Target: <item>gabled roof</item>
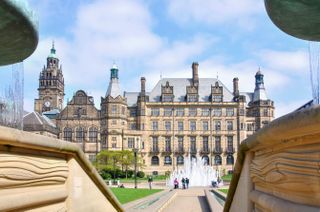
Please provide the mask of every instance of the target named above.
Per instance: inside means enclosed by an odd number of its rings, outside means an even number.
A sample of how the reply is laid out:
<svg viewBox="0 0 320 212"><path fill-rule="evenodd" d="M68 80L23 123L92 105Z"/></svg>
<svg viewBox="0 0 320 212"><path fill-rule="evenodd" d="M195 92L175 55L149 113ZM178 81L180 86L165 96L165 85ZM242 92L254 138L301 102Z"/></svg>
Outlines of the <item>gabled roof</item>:
<svg viewBox="0 0 320 212"><path fill-rule="evenodd" d="M26 131L46 131L56 135L58 134L58 131L56 126L49 118L44 115L41 115L37 112L31 112L29 113L23 117L23 129Z"/></svg>
<svg viewBox="0 0 320 212"><path fill-rule="evenodd" d="M170 86L174 86L173 90L174 94L174 101L177 102L183 102L185 101L186 93L186 87L192 85L192 79L190 78L162 78L156 85L149 94L149 101L152 102L158 102L160 101L161 93L161 86L167 85L166 84L167 80L168 81ZM199 88L198 92L199 98L199 102L206 102L210 101L211 90L211 86L214 86L216 82L218 82L220 87L221 85L223 88L223 101L225 102L229 102L233 101L233 95L222 82L217 79L213 78L200 78L199 81Z"/></svg>

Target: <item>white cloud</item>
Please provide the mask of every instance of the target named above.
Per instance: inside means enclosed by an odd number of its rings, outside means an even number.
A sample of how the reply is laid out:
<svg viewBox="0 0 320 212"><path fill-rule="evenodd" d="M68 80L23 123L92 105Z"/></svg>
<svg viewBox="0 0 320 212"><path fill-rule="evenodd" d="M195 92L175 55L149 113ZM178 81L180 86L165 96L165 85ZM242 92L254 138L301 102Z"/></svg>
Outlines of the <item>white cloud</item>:
<svg viewBox="0 0 320 212"><path fill-rule="evenodd" d="M307 52L302 50L290 51L279 51L267 49L263 50L261 50L258 54L259 58L270 68L278 70L282 72L285 72L292 75L301 74L308 74L309 67L308 54Z"/></svg>
<svg viewBox="0 0 320 212"><path fill-rule="evenodd" d="M290 102L285 101L281 102L277 102L275 106L276 107L275 112L275 118L277 118L292 112L294 111L303 105L307 103L311 99L302 99L304 100L288 101Z"/></svg>
<svg viewBox="0 0 320 212"><path fill-rule="evenodd" d="M253 17L258 14L262 12L264 9L263 1L251 0L188 0L168 0L168 10L169 16L179 23L184 24L191 22L195 22L207 24L211 25L222 24L236 24L244 28L251 29L255 22Z"/></svg>

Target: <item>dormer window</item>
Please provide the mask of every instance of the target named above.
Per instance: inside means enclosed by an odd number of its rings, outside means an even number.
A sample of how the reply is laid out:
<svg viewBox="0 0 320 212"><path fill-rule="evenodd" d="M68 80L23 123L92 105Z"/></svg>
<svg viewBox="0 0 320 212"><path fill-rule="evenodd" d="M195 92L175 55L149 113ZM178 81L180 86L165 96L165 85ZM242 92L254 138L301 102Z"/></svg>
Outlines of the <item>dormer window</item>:
<svg viewBox="0 0 320 212"><path fill-rule="evenodd" d="M198 87L193 85L189 86L187 86L186 91L187 91L187 95L186 98L187 102L198 102Z"/></svg>
<svg viewBox="0 0 320 212"><path fill-rule="evenodd" d="M170 86L168 80L165 85L166 86L161 86L161 101L164 102L173 102L174 98L173 91L173 86Z"/></svg>
<svg viewBox="0 0 320 212"><path fill-rule="evenodd" d="M222 102L223 100L223 87L219 85L219 82L217 81L214 86L211 86L211 94L212 102Z"/></svg>

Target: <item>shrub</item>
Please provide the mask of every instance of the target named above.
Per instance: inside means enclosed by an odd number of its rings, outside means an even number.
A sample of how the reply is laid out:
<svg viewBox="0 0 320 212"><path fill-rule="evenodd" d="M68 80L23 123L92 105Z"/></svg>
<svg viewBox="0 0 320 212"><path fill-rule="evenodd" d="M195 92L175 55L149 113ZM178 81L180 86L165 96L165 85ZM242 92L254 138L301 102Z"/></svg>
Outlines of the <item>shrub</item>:
<svg viewBox="0 0 320 212"><path fill-rule="evenodd" d="M142 178L144 178L145 174L143 171L138 171L137 173L137 177Z"/></svg>

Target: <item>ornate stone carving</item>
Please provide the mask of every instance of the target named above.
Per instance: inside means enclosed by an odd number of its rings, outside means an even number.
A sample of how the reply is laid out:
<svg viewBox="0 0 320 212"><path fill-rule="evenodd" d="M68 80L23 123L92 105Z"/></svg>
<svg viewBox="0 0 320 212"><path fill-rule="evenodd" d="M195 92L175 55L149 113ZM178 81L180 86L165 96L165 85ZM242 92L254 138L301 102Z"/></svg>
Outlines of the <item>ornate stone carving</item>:
<svg viewBox="0 0 320 212"><path fill-rule="evenodd" d="M27 187L43 185L49 185L64 184L68 176L68 168L66 160L57 158L39 157L6 153L0 153L0 188L3 189L19 187Z"/></svg>
<svg viewBox="0 0 320 212"><path fill-rule="evenodd" d="M255 190L261 191L268 194L284 199L298 203L316 206L320 207L320 180L319 182L320 174L320 144L311 144L307 145L300 145L281 150L276 147L272 149L265 149L260 155L258 151L250 166L250 175L255 186Z"/></svg>

